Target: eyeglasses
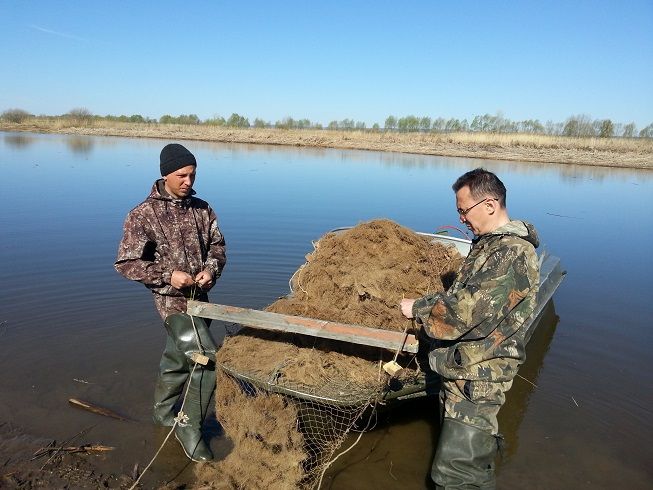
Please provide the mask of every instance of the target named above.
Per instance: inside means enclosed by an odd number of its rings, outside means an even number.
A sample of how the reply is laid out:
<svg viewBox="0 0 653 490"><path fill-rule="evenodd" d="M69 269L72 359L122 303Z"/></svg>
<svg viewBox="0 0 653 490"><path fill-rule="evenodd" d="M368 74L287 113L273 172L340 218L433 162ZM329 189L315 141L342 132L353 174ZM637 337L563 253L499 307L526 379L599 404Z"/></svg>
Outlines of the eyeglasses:
<svg viewBox="0 0 653 490"><path fill-rule="evenodd" d="M499 201L498 200L497 198L486 198L469 207L465 209L457 208L457 211L459 215L464 217L465 216L475 207L487 201L495 200Z"/></svg>

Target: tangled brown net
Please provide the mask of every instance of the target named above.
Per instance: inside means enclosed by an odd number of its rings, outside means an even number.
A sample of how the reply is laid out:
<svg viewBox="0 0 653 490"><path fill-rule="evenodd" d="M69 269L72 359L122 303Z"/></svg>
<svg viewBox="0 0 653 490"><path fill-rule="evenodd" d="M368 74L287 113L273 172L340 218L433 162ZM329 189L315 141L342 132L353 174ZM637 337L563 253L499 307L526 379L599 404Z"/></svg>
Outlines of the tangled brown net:
<svg viewBox="0 0 653 490"><path fill-rule="evenodd" d="M400 312L398 304L405 297L418 297L429 293L443 291L446 280L455 273L462 257L456 250L438 243L432 243L428 238L388 220L375 220L339 233L328 233L316 243L314 252L306 256L307 262L294 274L292 282L294 294L278 300L266 309L271 311L379 328L402 331L411 324Z"/></svg>
<svg viewBox="0 0 653 490"><path fill-rule="evenodd" d="M317 486L334 453L356 421L388 388L389 376L380 368L383 362L393 359L395 353L376 348L294 334L243 328L234 335L227 337L217 356L219 376L216 397L217 417L235 446L225 460L202 470L201 481L210 486L212 478L207 472L217 472L213 481L228 481L226 488L313 488ZM306 257L306 262L294 275L291 282L293 293L270 304L268 311L404 332L411 327L411 322L401 315L398 305L403 297L415 298L428 293L443 291L459 267L462 257L453 247L443 245L388 220L374 220L343 231L328 233L313 245L315 250ZM400 375L402 383L415 382L419 368L414 356L403 355L397 359L405 368Z"/></svg>

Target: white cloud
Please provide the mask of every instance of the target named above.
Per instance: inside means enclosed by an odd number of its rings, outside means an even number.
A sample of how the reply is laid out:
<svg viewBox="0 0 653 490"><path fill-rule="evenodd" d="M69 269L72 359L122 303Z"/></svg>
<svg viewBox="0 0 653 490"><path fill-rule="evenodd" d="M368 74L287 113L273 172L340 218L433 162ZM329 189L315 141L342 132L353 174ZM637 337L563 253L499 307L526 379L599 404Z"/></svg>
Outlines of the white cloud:
<svg viewBox="0 0 653 490"><path fill-rule="evenodd" d="M31 24L29 27L36 30L49 34L55 35L57 36L80 41L86 41L86 40L77 36L48 29L35 25Z"/></svg>

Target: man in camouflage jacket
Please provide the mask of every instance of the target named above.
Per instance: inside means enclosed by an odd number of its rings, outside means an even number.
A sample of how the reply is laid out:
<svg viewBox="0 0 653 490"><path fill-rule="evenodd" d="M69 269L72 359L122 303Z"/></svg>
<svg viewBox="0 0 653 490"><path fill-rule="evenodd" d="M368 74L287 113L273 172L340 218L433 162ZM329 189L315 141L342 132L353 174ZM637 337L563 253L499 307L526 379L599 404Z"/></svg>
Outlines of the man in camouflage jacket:
<svg viewBox="0 0 653 490"><path fill-rule="evenodd" d="M429 366L442 377L442 386L440 395L443 420L431 476L438 488L494 488L494 458L497 447L498 428L497 415L519 367L525 361L525 321L534 311L539 284L539 266L535 248L540 244L535 230L529 223L510 220L505 205L506 193L505 186L495 175L481 168L462 175L453 185L460 220L475 234L471 249L449 290L443 293L430 294L416 300L404 299L400 305L404 315L415 320L432 340L429 356Z"/></svg>
<svg viewBox="0 0 653 490"><path fill-rule="evenodd" d="M164 320L168 335L165 349L160 364L160 372L155 391L154 421L162 425L174 426L174 407L191 372L192 365L185 354L201 340L212 345L206 323L201 319L188 317L185 313L188 299L208 301L207 293L219 277L226 262L226 248L224 238L218 227L216 214L206 201L194 197L195 192L192 188L195 179L197 162L191 152L178 143L164 146L160 156L160 167L162 178L155 182L148 197L127 215L115 265L116 270L126 278L143 283L152 292L157 310ZM203 417L188 402L183 411L192 418L188 425L176 425L176 435L187 455L194 460L203 461L211 458L210 450L203 443L200 432L201 420L192 420ZM200 398L203 411L215 383L215 374L200 368L193 371L196 382L191 379L187 398Z"/></svg>

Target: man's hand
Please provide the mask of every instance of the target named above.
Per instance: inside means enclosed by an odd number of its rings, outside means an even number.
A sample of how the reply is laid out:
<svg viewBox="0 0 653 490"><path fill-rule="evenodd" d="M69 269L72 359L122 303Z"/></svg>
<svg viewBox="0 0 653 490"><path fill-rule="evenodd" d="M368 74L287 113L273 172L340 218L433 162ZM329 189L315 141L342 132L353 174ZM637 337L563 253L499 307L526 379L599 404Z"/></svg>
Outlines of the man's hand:
<svg viewBox="0 0 653 490"><path fill-rule="evenodd" d="M181 271L175 270L171 276L170 282L173 287L180 290L186 287L193 286L195 282L192 277L187 273Z"/></svg>
<svg viewBox="0 0 653 490"><path fill-rule="evenodd" d="M195 281L201 289L206 290L210 289L213 285L214 281L213 280L213 276L210 272L206 271L202 271L195 276Z"/></svg>
<svg viewBox="0 0 653 490"><path fill-rule="evenodd" d="M411 319L414 317L412 311L413 306L415 302L415 299L402 299L401 303L400 304L400 308L402 313L406 318Z"/></svg>

